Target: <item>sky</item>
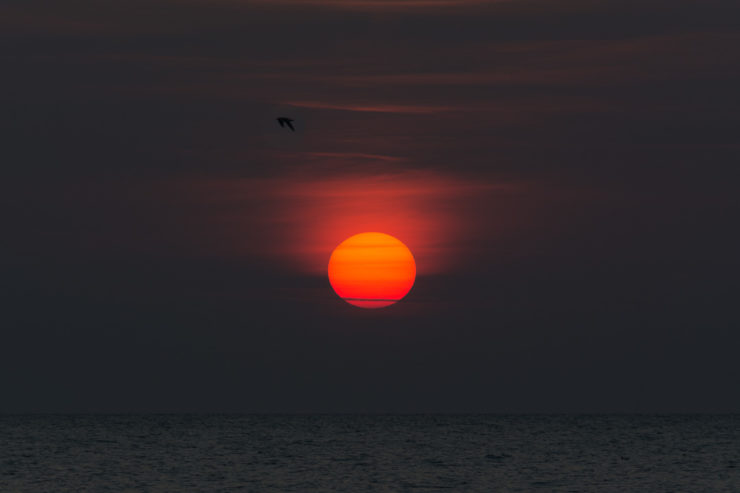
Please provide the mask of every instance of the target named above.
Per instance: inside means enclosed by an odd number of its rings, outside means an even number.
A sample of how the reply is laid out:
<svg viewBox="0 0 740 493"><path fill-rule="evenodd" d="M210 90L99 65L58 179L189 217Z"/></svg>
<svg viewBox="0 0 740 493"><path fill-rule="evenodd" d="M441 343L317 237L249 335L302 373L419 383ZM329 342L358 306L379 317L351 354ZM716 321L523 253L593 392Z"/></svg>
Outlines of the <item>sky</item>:
<svg viewBox="0 0 740 493"><path fill-rule="evenodd" d="M83 1L13 0L0 3L0 127L3 137L0 147L0 412L536 412L740 412L739 220L740 4L733 0L493 0L211 0ZM376 311L345 304L331 289L326 270L331 251L348 236L375 230L400 238L415 255L418 278L403 301ZM279 115L295 119L296 133L278 126Z"/></svg>

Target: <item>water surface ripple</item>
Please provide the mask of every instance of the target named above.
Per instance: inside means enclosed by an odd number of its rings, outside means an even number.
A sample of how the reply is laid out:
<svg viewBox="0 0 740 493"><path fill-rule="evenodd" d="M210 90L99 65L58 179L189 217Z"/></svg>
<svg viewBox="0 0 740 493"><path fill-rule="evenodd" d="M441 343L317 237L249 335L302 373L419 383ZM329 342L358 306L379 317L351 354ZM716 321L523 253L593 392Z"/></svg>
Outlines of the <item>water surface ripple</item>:
<svg viewBox="0 0 740 493"><path fill-rule="evenodd" d="M336 491L421 492L451 491L472 492L510 491L603 492L740 492L740 415L614 416L404 415L0 415L0 492L116 491L145 492L175 491L272 492Z"/></svg>

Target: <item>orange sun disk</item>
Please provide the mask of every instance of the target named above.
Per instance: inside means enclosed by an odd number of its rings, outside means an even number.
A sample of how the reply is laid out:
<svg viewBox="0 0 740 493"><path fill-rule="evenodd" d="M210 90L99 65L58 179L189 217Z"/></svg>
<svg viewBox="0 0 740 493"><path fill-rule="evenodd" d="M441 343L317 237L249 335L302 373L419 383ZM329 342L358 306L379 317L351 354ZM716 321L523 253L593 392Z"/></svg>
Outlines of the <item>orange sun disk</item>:
<svg viewBox="0 0 740 493"><path fill-rule="evenodd" d="M330 283L337 294L350 304L364 308L381 308L392 304L403 298L413 286L416 274L416 265L410 250L399 240L387 234L375 232L356 234L349 238L336 247L329 260L328 272Z"/></svg>

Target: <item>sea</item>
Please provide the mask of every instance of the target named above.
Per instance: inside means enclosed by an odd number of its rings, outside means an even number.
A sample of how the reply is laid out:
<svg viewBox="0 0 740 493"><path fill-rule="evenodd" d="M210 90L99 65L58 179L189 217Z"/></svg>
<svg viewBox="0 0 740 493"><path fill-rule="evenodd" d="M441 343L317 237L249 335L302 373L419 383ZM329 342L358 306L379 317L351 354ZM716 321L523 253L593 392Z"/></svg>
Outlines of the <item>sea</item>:
<svg viewBox="0 0 740 493"><path fill-rule="evenodd" d="M473 492L740 492L740 415L195 415L0 415L0 492Z"/></svg>

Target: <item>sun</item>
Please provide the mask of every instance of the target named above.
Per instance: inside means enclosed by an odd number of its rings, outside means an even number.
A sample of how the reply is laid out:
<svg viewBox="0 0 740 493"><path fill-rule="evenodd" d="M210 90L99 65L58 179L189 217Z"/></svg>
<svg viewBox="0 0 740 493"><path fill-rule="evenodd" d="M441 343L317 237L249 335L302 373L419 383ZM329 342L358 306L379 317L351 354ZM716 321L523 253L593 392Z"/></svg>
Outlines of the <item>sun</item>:
<svg viewBox="0 0 740 493"><path fill-rule="evenodd" d="M335 248L329 260L328 271L329 280L335 292L343 299L353 305L364 308L379 308L391 305L402 299L412 288L416 275L416 266L414 258L409 249L395 237L380 232L368 232L355 235L345 240Z"/></svg>

